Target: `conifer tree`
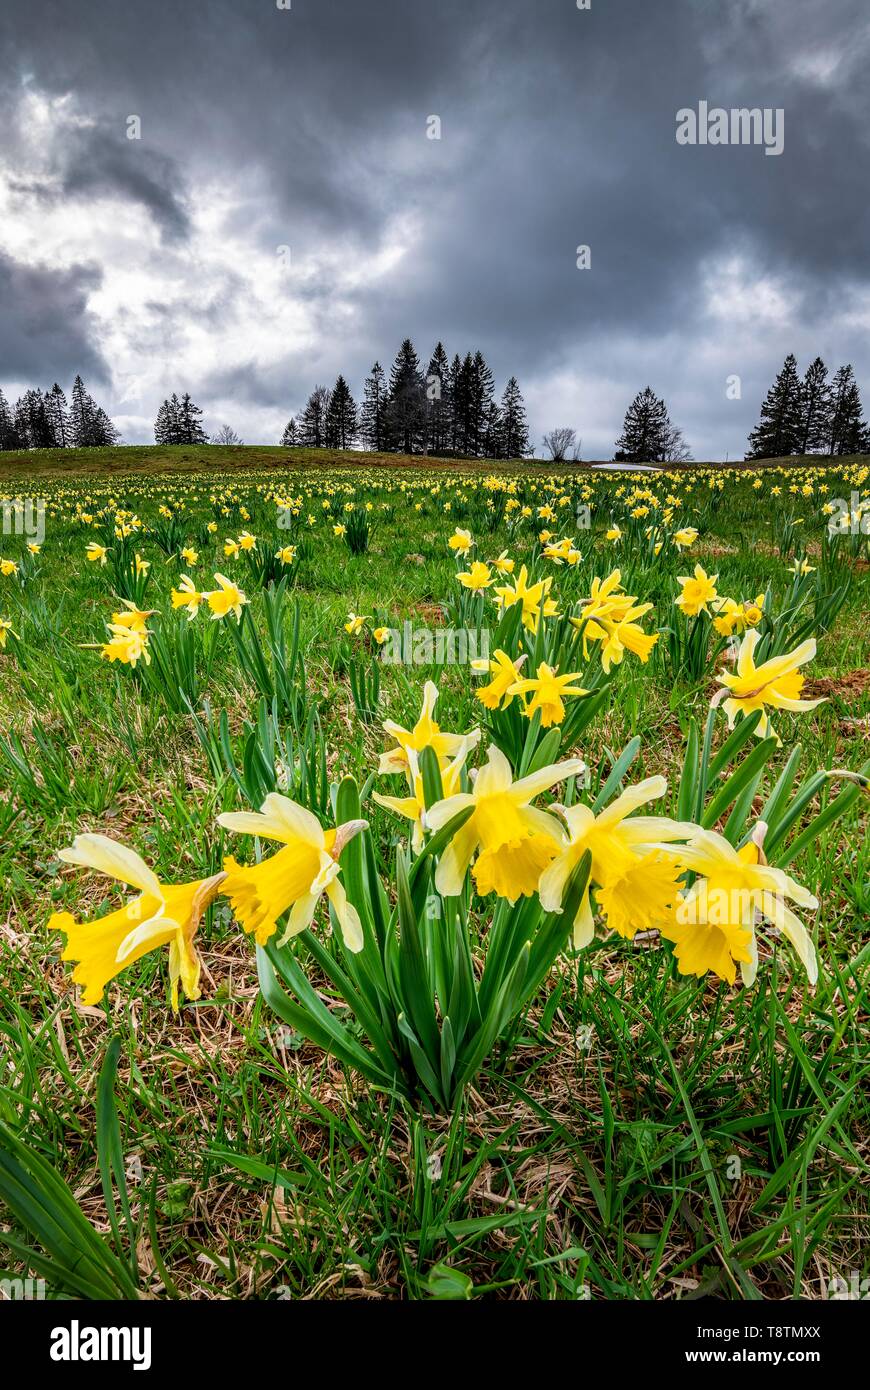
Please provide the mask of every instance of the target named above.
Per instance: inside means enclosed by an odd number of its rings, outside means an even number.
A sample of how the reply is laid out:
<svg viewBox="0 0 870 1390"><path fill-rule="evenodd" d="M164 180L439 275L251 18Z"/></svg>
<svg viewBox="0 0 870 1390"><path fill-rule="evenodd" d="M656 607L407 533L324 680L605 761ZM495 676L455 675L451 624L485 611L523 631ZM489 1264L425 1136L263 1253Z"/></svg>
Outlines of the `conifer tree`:
<svg viewBox="0 0 870 1390"><path fill-rule="evenodd" d="M55 382L50 391L45 394L45 407L54 439L54 447L61 448L69 447L70 439L70 430L67 400L65 394L59 384Z"/></svg>
<svg viewBox="0 0 870 1390"><path fill-rule="evenodd" d="M523 458L529 453L530 443L524 402L515 376L511 376L502 394L498 453L500 457L510 459Z"/></svg>
<svg viewBox="0 0 870 1390"><path fill-rule="evenodd" d="M295 447L299 444L298 434L295 417L291 417L286 426L280 442L283 447Z"/></svg>
<svg viewBox="0 0 870 1390"><path fill-rule="evenodd" d="M749 452L747 457L754 458L782 457L793 453L799 448L801 425L801 401L802 393L795 355L790 353L774 383L769 390L762 406L759 424L749 436Z"/></svg>
<svg viewBox="0 0 870 1390"><path fill-rule="evenodd" d="M438 456L445 454L450 449L452 432L451 417L450 364L443 344L438 341L429 362L426 375L426 452Z"/></svg>
<svg viewBox="0 0 870 1390"><path fill-rule="evenodd" d="M324 430L326 447L344 450L350 449L359 431L357 408L344 377L340 374L330 395L325 415Z"/></svg>
<svg viewBox="0 0 870 1390"><path fill-rule="evenodd" d="M387 413L386 443L388 448L406 454L419 452L423 445L426 417L425 385L417 354L410 339L405 338L400 348L391 371Z"/></svg>
<svg viewBox="0 0 870 1390"><path fill-rule="evenodd" d="M324 448L325 444L326 417L330 396L329 390L324 386L317 386L311 394L300 418L299 427L299 440L302 445L309 448Z"/></svg>
<svg viewBox="0 0 870 1390"><path fill-rule="evenodd" d="M20 439L11 410L1 387L0 390L0 451L16 450L25 447Z"/></svg>
<svg viewBox="0 0 870 1390"><path fill-rule="evenodd" d="M625 415L622 433L616 443L617 456L631 462L649 462L662 461L669 446L672 427L664 401L656 396L649 386L636 396Z"/></svg>
<svg viewBox="0 0 870 1390"><path fill-rule="evenodd" d="M386 423L387 391L385 371L377 360L373 365L364 385L363 400L360 417L360 434L365 447L374 452L382 452L386 446Z"/></svg>
<svg viewBox="0 0 870 1390"><path fill-rule="evenodd" d="M827 451L829 455L849 455L868 451L867 437L867 427L864 421L860 391L850 363L838 369L832 383Z"/></svg>
<svg viewBox="0 0 870 1390"><path fill-rule="evenodd" d="M807 369L801 387L800 416L800 433L798 441L798 450L802 455L826 451L830 437L832 401L827 369L821 358L817 357Z"/></svg>

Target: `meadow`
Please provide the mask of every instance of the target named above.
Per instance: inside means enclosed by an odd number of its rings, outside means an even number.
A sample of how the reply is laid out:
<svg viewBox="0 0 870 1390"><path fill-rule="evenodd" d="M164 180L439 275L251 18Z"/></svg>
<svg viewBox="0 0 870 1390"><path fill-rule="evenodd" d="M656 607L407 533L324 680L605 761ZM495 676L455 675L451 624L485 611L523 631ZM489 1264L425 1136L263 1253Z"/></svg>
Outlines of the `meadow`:
<svg viewBox="0 0 870 1390"><path fill-rule="evenodd" d="M49 1296L188 1298L774 1299L847 1297L867 1277L868 1161L868 776L870 772L870 468L863 458L629 472L290 455L284 450L115 449L0 461L0 967L0 1235L6 1275L44 1279Z"/></svg>

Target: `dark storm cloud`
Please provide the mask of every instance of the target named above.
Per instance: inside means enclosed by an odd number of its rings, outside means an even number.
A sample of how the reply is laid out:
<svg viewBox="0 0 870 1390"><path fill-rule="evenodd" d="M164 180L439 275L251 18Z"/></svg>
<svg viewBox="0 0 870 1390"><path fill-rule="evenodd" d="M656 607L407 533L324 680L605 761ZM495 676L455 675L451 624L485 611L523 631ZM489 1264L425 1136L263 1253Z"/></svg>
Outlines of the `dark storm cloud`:
<svg viewBox="0 0 870 1390"><path fill-rule="evenodd" d="M62 272L23 266L0 253L0 382L36 383L49 388L56 380L68 384L78 371L99 383L107 381L109 373L101 354L92 344L86 304L88 295L100 284L100 272L96 267L80 266Z"/></svg>
<svg viewBox="0 0 870 1390"><path fill-rule="evenodd" d="M647 380L676 403L700 456L739 452L766 384L788 350L826 351L834 364L851 358L870 392L870 355L860 323L844 326L843 309L868 291L866 182L870 97L866 80L870 29L865 0L670 0L593 0L590 12L566 0L299 0L283 12L269 0L208 0L181 6L173 0L78 0L77 5L15 0L0 21L6 102L13 109L24 79L58 98L72 91L94 124L71 134L59 156L63 196L85 199L105 191L145 207L167 241L183 246L204 181L220 179L230 205L241 188L247 195L224 228L269 255L286 243L298 268L372 257L397 236L408 236L408 252L385 277L348 289L336 269L298 277L294 293L311 309L320 337L306 356L290 348L266 371L245 342L202 382L200 394L291 412L311 386L344 370L356 388L374 357L389 361L400 338L410 332L425 358L438 337L450 352L480 345L501 379L514 370L523 382L566 371L612 381L627 399ZM675 111L699 103L785 109L785 150L771 158L760 148L690 148L675 143ZM726 299L762 282L779 285L786 308L778 321L712 315L705 287L713 268ZM228 320L245 303L245 276L228 274L211 298ZM744 402L724 402L723 371L743 374ZM142 118L142 142L126 141L124 124L131 113ZM619 418L592 444L596 453L610 449ZM576 269L577 245L591 246L592 270ZM429 115L442 119L441 140L425 139ZM181 301L166 314L189 312Z"/></svg>

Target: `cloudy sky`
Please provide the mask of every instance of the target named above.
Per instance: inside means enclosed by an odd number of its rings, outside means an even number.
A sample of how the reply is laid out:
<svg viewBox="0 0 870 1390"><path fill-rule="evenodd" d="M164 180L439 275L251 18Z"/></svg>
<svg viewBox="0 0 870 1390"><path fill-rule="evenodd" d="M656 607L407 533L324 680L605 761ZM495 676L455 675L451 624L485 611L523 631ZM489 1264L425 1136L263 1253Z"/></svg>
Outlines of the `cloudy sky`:
<svg viewBox="0 0 870 1390"><path fill-rule="evenodd" d="M646 383L663 395L699 459L741 458L763 394L787 351L852 364L870 399L870 82L870 8L861 0L591 0L413 0L3 0L0 21L0 383L12 399L29 384L70 386L77 370L131 443L150 441L157 404L170 391L191 391L212 430L228 422L250 443L274 443L311 388L344 372L357 395L374 357L389 365L401 338L410 334L425 362L438 337L451 354L480 346L501 385L513 371L524 390L534 442L552 425L575 426L586 458L610 457L627 401ZM762 146L678 145L676 112L705 101L711 106L783 109L784 152L769 157ZM590 247L591 268L577 269L580 245ZM740 377L740 400L725 385Z"/></svg>

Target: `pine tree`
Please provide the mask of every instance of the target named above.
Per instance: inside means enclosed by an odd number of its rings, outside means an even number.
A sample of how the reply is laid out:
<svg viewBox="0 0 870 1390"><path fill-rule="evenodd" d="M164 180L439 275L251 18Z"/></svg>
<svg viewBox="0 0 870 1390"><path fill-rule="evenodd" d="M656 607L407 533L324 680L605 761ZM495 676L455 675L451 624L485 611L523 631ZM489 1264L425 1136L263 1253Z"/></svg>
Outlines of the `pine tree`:
<svg viewBox="0 0 870 1390"><path fill-rule="evenodd" d="M663 460L670 441L671 424L665 404L648 386L636 396L625 415L622 434L616 442L617 457L630 462L654 462Z"/></svg>
<svg viewBox="0 0 870 1390"><path fill-rule="evenodd" d="M3 392L0 387L0 450L4 451L21 449L24 445L19 436L11 410Z"/></svg>
<svg viewBox="0 0 870 1390"><path fill-rule="evenodd" d="M426 452L441 457L450 447L452 430L451 417L450 364L443 346L439 340L430 359L426 374Z"/></svg>
<svg viewBox="0 0 870 1390"><path fill-rule="evenodd" d="M867 451L866 433L867 427L863 419L863 411L860 392L850 363L838 369L832 383L827 451L829 455L849 455Z"/></svg>
<svg viewBox="0 0 870 1390"><path fill-rule="evenodd" d="M359 430L357 408L343 375L340 374L330 395L326 412L324 428L326 447L344 450L351 448Z"/></svg>
<svg viewBox="0 0 870 1390"><path fill-rule="evenodd" d="M511 459L521 459L529 453L530 443L524 403L516 378L511 376L502 394L499 446L498 452L500 457Z"/></svg>
<svg viewBox="0 0 870 1390"><path fill-rule="evenodd" d="M173 394L172 399L165 399L159 408L154 427L155 439L156 444L161 445L174 444L178 442L179 428L178 416L179 406L177 395Z"/></svg>
<svg viewBox="0 0 870 1390"><path fill-rule="evenodd" d="M450 369L450 391L451 409L450 432L450 451L455 456L462 452L464 440L467 432L468 394L467 388L468 372L470 365L470 356L463 361L455 354Z"/></svg>
<svg viewBox="0 0 870 1390"><path fill-rule="evenodd" d="M801 388L800 413L800 432L797 450L803 455L827 451L831 427L832 394L827 369L821 358L817 357L807 369Z"/></svg>
<svg viewBox="0 0 870 1390"><path fill-rule="evenodd" d="M64 392L58 383L54 383L50 391L45 393L45 407L54 439L54 447L61 448L67 448L70 442L70 430L67 400Z"/></svg>
<svg viewBox="0 0 870 1390"><path fill-rule="evenodd" d="M385 372L377 360L373 365L364 385L363 401L360 416L360 435L366 448L375 452L382 452L386 446L386 419L387 393Z"/></svg>
<svg viewBox="0 0 870 1390"><path fill-rule="evenodd" d="M482 354L478 349L472 359L469 377L469 395L468 418L469 422L468 451L470 455L475 457L487 452L486 442L493 418L494 394L494 377Z"/></svg>
<svg viewBox="0 0 870 1390"><path fill-rule="evenodd" d="M280 442L283 447L296 447L298 444L298 435L295 417L291 417L284 431L282 438Z"/></svg>
<svg viewBox="0 0 870 1390"><path fill-rule="evenodd" d="M16 431L24 447L31 449L48 449L56 447L54 431L46 407L46 398L38 388L31 388L16 402L14 414L14 423Z"/></svg>
<svg viewBox="0 0 870 1390"><path fill-rule="evenodd" d="M120 436L118 431L102 407L97 407L95 411L92 435L92 446L97 447L108 447L118 443Z"/></svg>
<svg viewBox="0 0 870 1390"><path fill-rule="evenodd" d="M94 428L95 404L86 389L81 376L77 375L73 384L69 416L70 433L73 446L77 448L92 447Z"/></svg>
<svg viewBox="0 0 870 1390"><path fill-rule="evenodd" d="M391 371L386 422L386 444L389 449L407 454L419 452L423 446L426 417L425 386L417 354L410 339L405 338L400 348Z"/></svg>
<svg viewBox="0 0 870 1390"><path fill-rule="evenodd" d="M749 437L749 458L775 458L795 453L799 447L801 435L801 385L798 375L795 354L789 354L776 380L769 390L762 406L759 424Z"/></svg>
<svg viewBox="0 0 870 1390"><path fill-rule="evenodd" d="M180 419L181 437L177 442L189 445L196 445L206 443L208 438L199 421L203 411L192 401L189 393L185 393L181 399L180 408Z"/></svg>
<svg viewBox="0 0 870 1390"><path fill-rule="evenodd" d="M325 448L325 431L326 417L330 396L328 388L318 385L311 394L299 421L299 443L308 448Z"/></svg>

